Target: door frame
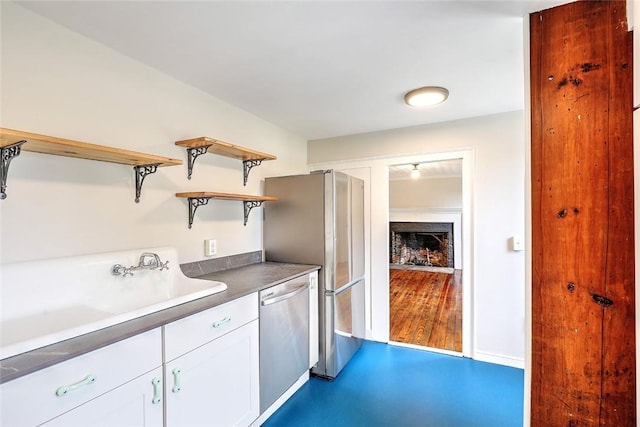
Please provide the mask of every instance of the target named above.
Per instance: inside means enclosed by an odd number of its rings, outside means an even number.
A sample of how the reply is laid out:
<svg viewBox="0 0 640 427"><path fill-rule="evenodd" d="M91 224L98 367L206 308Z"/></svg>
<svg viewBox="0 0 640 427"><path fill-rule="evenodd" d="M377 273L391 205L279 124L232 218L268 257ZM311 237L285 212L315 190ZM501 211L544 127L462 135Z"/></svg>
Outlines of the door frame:
<svg viewBox="0 0 640 427"><path fill-rule="evenodd" d="M389 156L342 161L308 164L309 170L334 169L365 179L365 277L366 319L366 339L389 343L389 279L388 258L389 236L389 191L388 178L390 165L429 162L442 160L463 159L462 183L463 187L462 230L463 310L463 338L462 355L473 359L476 339L474 328L475 320L474 304L475 298L473 291L475 280L474 255L475 251L474 230L475 215L473 205L474 152L471 147L444 152Z"/></svg>
<svg viewBox="0 0 640 427"><path fill-rule="evenodd" d="M455 158L438 160L426 162L421 162L415 159L409 163L391 164L388 167L403 165L431 163L449 160L460 160L462 171L461 179L462 183L461 199L462 207L459 209L450 209L446 208L439 212L432 212L430 215L439 219L435 222L447 222L454 217L454 233L460 253L455 255L456 260L454 263L456 269L463 271L462 278L462 314L463 324L461 325L462 331L462 347L461 352L434 347L423 346L395 341L387 340L390 344L407 347L427 350L450 355L459 356L471 357L471 354L465 354L465 344L464 323L471 315L470 311L471 303L465 300L466 294L468 290L464 283L465 277L465 267L464 260L470 258L464 251L467 245L462 230L469 229L462 224L465 217L465 208L470 208L464 204L465 195L464 190L464 158ZM409 209L404 211L391 209L390 202L388 206L389 216L389 222L394 221L416 221L421 214L419 209ZM387 254L389 260L390 252L390 244L389 242ZM391 319L391 308L389 304L389 319ZM398 217L402 217L406 219L393 219ZM389 324L389 331L392 325ZM390 229L388 233L390 236Z"/></svg>

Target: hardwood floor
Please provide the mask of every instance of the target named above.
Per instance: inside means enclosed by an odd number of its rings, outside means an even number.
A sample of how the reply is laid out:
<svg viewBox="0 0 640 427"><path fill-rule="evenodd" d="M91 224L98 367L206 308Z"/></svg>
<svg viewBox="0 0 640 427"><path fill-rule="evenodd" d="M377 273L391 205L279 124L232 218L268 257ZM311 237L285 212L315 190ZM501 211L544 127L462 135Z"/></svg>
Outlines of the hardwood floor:
<svg viewBox="0 0 640 427"><path fill-rule="evenodd" d="M458 352L462 352L462 270L455 270L453 274L416 270L390 269L390 340L403 343L449 350Z"/></svg>

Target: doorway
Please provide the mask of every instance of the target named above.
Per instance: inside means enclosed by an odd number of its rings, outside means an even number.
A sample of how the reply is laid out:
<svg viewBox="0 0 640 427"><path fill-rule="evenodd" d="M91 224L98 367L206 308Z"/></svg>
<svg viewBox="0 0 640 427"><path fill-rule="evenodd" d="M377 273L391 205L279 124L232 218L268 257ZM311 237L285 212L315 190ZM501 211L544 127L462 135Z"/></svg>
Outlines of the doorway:
<svg viewBox="0 0 640 427"><path fill-rule="evenodd" d="M389 324L389 338L392 343L421 347L458 354L462 353L463 332L462 239L461 227L463 202L462 159L394 165L389 166Z"/></svg>

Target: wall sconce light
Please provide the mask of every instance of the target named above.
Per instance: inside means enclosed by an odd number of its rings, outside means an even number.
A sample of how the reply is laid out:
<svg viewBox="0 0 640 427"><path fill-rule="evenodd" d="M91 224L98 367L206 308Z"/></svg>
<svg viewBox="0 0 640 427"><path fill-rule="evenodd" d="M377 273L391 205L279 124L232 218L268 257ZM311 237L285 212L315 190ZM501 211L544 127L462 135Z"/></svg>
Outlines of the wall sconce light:
<svg viewBox="0 0 640 427"><path fill-rule="evenodd" d="M416 179L420 177L420 172L418 169L418 164L416 163L417 164L413 164L413 168L411 171L411 177L412 179Z"/></svg>
<svg viewBox="0 0 640 427"><path fill-rule="evenodd" d="M406 103L411 106L418 107L431 106L439 104L448 99L449 92L446 88L433 86L428 86L412 90L407 93L404 98Z"/></svg>

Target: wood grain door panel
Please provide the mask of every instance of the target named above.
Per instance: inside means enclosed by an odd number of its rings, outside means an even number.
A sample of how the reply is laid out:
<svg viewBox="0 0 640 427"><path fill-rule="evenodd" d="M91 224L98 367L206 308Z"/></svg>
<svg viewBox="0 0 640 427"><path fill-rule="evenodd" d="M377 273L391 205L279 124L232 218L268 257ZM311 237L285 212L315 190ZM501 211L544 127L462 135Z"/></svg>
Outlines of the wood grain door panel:
<svg viewBox="0 0 640 427"><path fill-rule="evenodd" d="M582 1L532 14L530 18L531 39L532 175L532 419L531 426L635 426L635 373L633 211L632 77L630 34L626 31L624 2L600 2Z"/></svg>

